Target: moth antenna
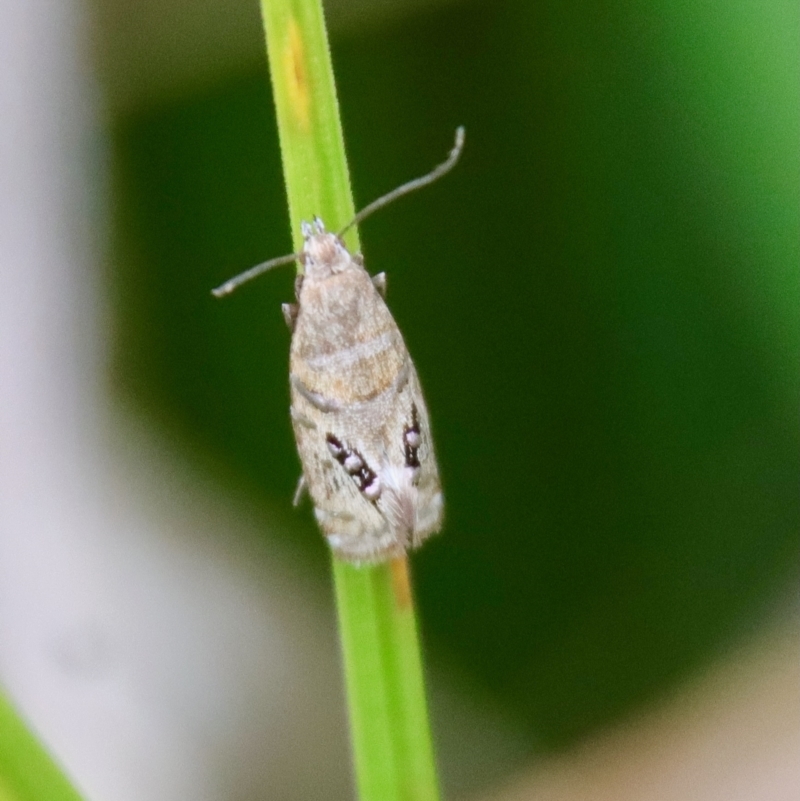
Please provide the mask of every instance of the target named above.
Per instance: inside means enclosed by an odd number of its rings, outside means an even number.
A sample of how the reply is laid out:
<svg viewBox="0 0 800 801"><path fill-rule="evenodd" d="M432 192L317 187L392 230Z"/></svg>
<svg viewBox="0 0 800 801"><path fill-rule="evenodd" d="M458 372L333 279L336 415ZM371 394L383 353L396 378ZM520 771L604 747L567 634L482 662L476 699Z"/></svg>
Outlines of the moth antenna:
<svg viewBox="0 0 800 801"><path fill-rule="evenodd" d="M236 288L267 271L279 266L289 264L299 259L301 255L300 253L293 253L287 255L275 258L259 264L249 269L230 279L212 290L212 293L215 297L220 298L232 293Z"/></svg>
<svg viewBox="0 0 800 801"><path fill-rule="evenodd" d="M455 133L455 143L446 160L424 175L403 184L392 191L380 197L359 211L354 217L339 233L339 237L376 211L403 196L431 184L453 169L459 160L465 142L465 128L459 125ZM276 267L291 263L300 258L301 253L294 253L266 261L251 268L230 279L212 290L212 294L218 298L226 296L245 283ZM325 231L320 219L314 218L319 232Z"/></svg>
<svg viewBox="0 0 800 801"><path fill-rule="evenodd" d="M463 126L459 126L455 133L455 143L446 160L437 166L427 174L407 182L388 193L380 197L359 211L351 221L338 233L339 238L352 227L360 223L374 212L403 196L431 184L453 169L459 160L464 145L465 135L465 130Z"/></svg>

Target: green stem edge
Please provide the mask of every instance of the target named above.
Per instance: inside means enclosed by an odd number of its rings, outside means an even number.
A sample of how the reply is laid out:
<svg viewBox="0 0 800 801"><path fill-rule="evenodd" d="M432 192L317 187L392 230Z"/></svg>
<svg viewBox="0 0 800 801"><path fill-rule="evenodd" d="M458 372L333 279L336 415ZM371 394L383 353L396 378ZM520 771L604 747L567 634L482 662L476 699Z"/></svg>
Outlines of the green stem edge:
<svg viewBox="0 0 800 801"><path fill-rule="evenodd" d="M438 801L439 791L428 718L419 642L407 559L378 565L356 566L333 559L333 572L344 666L356 783L360 801ZM302 248L301 221L319 215L330 230L340 230L355 214L326 30L320 0L261 0L269 64L276 110L294 248L296 252ZM360 250L357 230L353 227L346 236L349 249Z"/></svg>

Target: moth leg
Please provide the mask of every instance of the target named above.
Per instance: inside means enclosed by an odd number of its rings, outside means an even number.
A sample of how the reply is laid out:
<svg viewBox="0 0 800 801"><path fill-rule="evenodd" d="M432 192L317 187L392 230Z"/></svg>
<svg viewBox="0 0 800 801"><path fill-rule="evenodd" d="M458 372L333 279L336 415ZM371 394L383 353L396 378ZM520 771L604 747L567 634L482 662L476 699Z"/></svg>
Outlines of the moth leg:
<svg viewBox="0 0 800 801"><path fill-rule="evenodd" d="M297 317L299 310L299 306L296 304L285 303L280 306L287 326L292 333L295 327Z"/></svg>
<svg viewBox="0 0 800 801"><path fill-rule="evenodd" d="M292 385L302 396L323 413L327 413L340 410L340 405L335 400L329 399L307 388L300 379L291 374L290 379Z"/></svg>
<svg viewBox="0 0 800 801"><path fill-rule="evenodd" d="M301 474L293 497L292 505L296 507L300 504L302 497L304 493L307 489L307 482L304 474Z"/></svg>
<svg viewBox="0 0 800 801"><path fill-rule="evenodd" d="M381 272L371 277L371 280L376 289L384 299L386 297L387 285L387 278L385 272Z"/></svg>

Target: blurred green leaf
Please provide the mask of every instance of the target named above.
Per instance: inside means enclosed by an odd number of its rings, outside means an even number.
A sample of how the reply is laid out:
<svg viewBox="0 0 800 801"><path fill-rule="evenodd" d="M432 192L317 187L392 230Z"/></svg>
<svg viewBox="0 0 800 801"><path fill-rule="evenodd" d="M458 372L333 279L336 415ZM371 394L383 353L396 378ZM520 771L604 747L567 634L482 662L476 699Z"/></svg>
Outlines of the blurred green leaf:
<svg viewBox="0 0 800 801"><path fill-rule="evenodd" d="M463 121L470 139L462 164L449 179L369 220L361 231L368 268L389 274L389 299L421 374L435 429L448 509L447 530L414 560L427 638L530 728L543 745L560 745L651 697L746 629L795 578L800 513L797 404L800 384L799 297L798 7L787 2L715 4L617 2L569 4L508 2L468 4L332 43L358 205L438 161L444 136ZM266 278L223 306L213 306L207 289L238 270L288 249L282 186L264 76L259 73L124 125L119 134L121 221L128 267L118 276L120 321L117 374L151 409L167 409L200 442L265 493L288 500L298 472L286 411L286 335L278 304L291 297L291 276ZM324 548L312 524L295 536L320 558Z"/></svg>
<svg viewBox="0 0 800 801"><path fill-rule="evenodd" d="M0 695L0 801L81 801L81 797L5 698Z"/></svg>

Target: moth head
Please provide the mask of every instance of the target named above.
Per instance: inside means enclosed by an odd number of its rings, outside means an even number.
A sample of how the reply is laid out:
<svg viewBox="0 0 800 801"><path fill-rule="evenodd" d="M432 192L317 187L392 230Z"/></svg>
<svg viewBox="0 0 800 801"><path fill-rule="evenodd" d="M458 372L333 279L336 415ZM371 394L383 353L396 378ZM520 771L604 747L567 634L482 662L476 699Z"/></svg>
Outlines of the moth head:
<svg viewBox="0 0 800 801"><path fill-rule="evenodd" d="M326 231L324 224L319 217L314 217L312 223L302 221L301 228L304 241L301 257L306 277L312 279L323 279L352 267L353 260L351 255L339 237L335 234Z"/></svg>

